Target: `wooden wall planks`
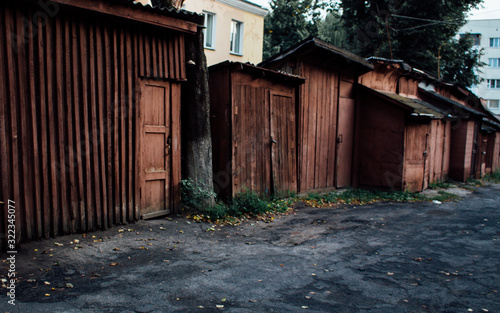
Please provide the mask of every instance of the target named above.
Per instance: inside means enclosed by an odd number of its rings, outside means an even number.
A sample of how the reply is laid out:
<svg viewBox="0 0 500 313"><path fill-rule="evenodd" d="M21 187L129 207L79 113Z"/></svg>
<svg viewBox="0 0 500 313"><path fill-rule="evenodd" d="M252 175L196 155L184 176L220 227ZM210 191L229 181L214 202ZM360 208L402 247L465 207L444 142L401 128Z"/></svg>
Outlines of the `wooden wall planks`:
<svg viewBox="0 0 500 313"><path fill-rule="evenodd" d="M178 81L185 81L184 56L184 34L131 22L119 23L85 13L76 15L62 9L56 17L45 19L35 18L36 7L3 2L0 6L0 57L3 61L0 70L0 196L3 202L9 199L16 201L18 240L25 241L50 236L101 229L135 220L139 217L137 166L138 148L136 138L137 121L136 116L138 77ZM6 218L1 219L0 234L6 234ZM176 93L172 102L174 106L180 106L180 94ZM174 149L180 149L180 138L175 138ZM178 187L174 187L176 196L180 197ZM6 209L0 215L6 217ZM180 168L179 159L175 165ZM2 238L0 245L6 244Z"/></svg>

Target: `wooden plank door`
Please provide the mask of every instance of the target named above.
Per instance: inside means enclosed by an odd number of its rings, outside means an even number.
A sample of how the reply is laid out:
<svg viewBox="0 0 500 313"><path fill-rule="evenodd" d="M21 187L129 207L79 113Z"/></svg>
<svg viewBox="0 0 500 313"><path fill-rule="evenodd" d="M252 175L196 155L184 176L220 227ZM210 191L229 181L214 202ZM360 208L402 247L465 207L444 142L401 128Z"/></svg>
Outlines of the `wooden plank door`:
<svg viewBox="0 0 500 313"><path fill-rule="evenodd" d="M337 151L335 169L336 180L335 185L337 189L351 185L353 152L354 136L355 108L355 100L348 98L339 98L338 120L337 147Z"/></svg>
<svg viewBox="0 0 500 313"><path fill-rule="evenodd" d="M286 196L288 192L297 192L297 171L296 148L296 118L295 103L293 94L270 92L270 118L271 164L271 177L273 189L273 193L278 196Z"/></svg>
<svg viewBox="0 0 500 313"><path fill-rule="evenodd" d="M427 151L429 127L427 124L410 123L406 126L405 143L405 161L404 178L405 190L413 192L420 191L428 187L428 151Z"/></svg>
<svg viewBox="0 0 500 313"><path fill-rule="evenodd" d="M139 116L140 134L140 172L141 188L140 192L141 202L141 218L152 218L170 213L171 195L171 180L172 158L171 150L172 132L172 88L175 87L168 82L157 81L153 80L141 80L140 112Z"/></svg>

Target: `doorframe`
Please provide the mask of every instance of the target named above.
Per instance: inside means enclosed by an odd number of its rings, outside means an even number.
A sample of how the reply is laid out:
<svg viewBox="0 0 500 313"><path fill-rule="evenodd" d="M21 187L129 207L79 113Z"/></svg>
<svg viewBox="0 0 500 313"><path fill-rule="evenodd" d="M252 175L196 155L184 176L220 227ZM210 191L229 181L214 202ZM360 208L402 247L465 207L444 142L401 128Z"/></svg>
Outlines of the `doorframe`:
<svg viewBox="0 0 500 313"><path fill-rule="evenodd" d="M180 193L179 186L174 186L175 183L180 184L180 119L181 85L180 81L168 79L158 79L142 77L138 77L136 85L136 123L135 136L136 134L137 147L135 152L138 163L135 174L138 183L135 192L136 197L135 216L135 220L144 219L148 219L171 214L176 211L176 207L180 203L175 199ZM144 185L142 145L143 139L143 124L144 118L142 110L142 88L149 83L160 84L169 84L170 109L170 132L171 142L170 161L168 165L169 187L169 193L167 199L168 209L156 212L141 214L142 206L142 189ZM178 99L175 99L174 87L177 83L178 91ZM177 111L173 110L175 100L179 107ZM174 175L174 164L178 163L178 168L175 172L179 172ZM177 174L179 175L179 179L174 179Z"/></svg>
<svg viewBox="0 0 500 313"><path fill-rule="evenodd" d="M275 173L273 169L273 144L272 140L274 139L272 135L272 98L274 96L278 96L287 97L292 100L295 126L294 128L295 134L295 151L294 155L295 159L295 178L294 176L295 184L295 192L299 192L299 176L298 172L299 168L298 159L299 152L298 145L298 124L297 105L296 96L294 91L287 92L283 91L271 90L269 89L268 97L269 119L269 125L270 163L270 178L271 180L270 185L272 189L272 194L277 194L275 182Z"/></svg>

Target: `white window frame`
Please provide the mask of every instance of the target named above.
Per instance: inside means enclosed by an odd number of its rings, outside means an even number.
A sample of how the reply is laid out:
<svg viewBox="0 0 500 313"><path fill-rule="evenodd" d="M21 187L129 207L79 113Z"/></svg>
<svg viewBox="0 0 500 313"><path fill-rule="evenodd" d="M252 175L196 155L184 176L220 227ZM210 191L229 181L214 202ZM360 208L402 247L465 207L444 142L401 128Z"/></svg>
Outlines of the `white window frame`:
<svg viewBox="0 0 500 313"><path fill-rule="evenodd" d="M487 79L487 89L500 89L500 79Z"/></svg>
<svg viewBox="0 0 500 313"><path fill-rule="evenodd" d="M496 99L492 99L494 100L487 100L487 102L488 108L493 109L500 109L500 100ZM493 104L494 103L496 104Z"/></svg>
<svg viewBox="0 0 500 313"><path fill-rule="evenodd" d="M500 48L500 37L492 37L491 39L490 37L489 47L496 48Z"/></svg>
<svg viewBox="0 0 500 313"><path fill-rule="evenodd" d="M243 22L235 20L231 20L230 41L230 53L235 55L239 55L239 56L243 55Z"/></svg>
<svg viewBox="0 0 500 313"><path fill-rule="evenodd" d="M204 39L204 48L208 49L215 50L215 45L216 39L215 41L216 31L216 14L211 12L205 11L203 11L204 17L204 27L203 31ZM209 15L211 18L211 25L209 25Z"/></svg>
<svg viewBox="0 0 500 313"><path fill-rule="evenodd" d="M500 58L488 58L488 66L491 68L500 68Z"/></svg>

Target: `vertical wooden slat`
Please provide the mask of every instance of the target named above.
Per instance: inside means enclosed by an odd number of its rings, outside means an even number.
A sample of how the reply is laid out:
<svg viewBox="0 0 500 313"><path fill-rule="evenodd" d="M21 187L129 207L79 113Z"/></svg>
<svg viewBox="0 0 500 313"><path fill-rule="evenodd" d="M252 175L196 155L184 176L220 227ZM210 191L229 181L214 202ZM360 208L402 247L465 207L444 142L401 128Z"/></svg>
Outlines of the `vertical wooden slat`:
<svg viewBox="0 0 500 313"><path fill-rule="evenodd" d="M113 96L112 81L113 77L112 58L114 52L110 36L110 30L108 27L104 32L104 52L105 64L106 86L106 101L102 108L105 110L106 124L106 177L107 197L108 201L107 210L108 208L106 226L111 227L113 223L113 210L114 206L113 187L113 127L112 123L113 119Z"/></svg>
<svg viewBox="0 0 500 313"><path fill-rule="evenodd" d="M40 172L40 161L38 128L39 121L38 120L40 110L37 104L36 80L35 71L35 59L39 59L35 55L35 48L33 23L29 23L28 32L29 30L29 77L30 97L32 118L31 122L32 128L32 143L34 168L33 181L35 187L33 191L34 192L35 202L33 208L34 215L33 213L34 226L36 234L36 238L41 238L43 229L42 222L42 197L43 193L42 188L43 184Z"/></svg>
<svg viewBox="0 0 500 313"><path fill-rule="evenodd" d="M9 72L9 67L7 63L2 62L0 65L0 166L1 174L0 181L1 195L4 202L12 199L12 195L10 186L11 178L9 165L11 164L12 160L10 156L10 147L9 143L10 139L7 133L10 128L8 120L10 118L7 105L9 96L8 93L8 84L6 71ZM6 20L4 7L0 7L0 60L6 60L6 48L8 47L5 36L7 34L4 22ZM3 205L0 214L2 216L2 220L0 224L0 236L5 236L7 239L7 214L7 206ZM4 249L6 241L2 240L0 242L0 249Z"/></svg>
<svg viewBox="0 0 500 313"><path fill-rule="evenodd" d="M180 35L176 35L175 37L174 35L174 51L173 49L174 57L174 64L173 62L175 69L175 78L179 78L181 77L181 73L180 68L182 68L183 65L180 64L179 49L180 44L179 41Z"/></svg>
<svg viewBox="0 0 500 313"><path fill-rule="evenodd" d="M134 221L134 195L133 186L134 182L133 159L134 152L133 147L134 136L133 135L133 125L134 91L133 85L134 81L133 74L133 63L132 46L131 31L129 30L126 34L126 58L127 62L126 66L127 70L126 72L127 82L126 92L127 96L126 107L123 109L126 110L126 117L127 139L127 158L126 171L128 208L127 217L129 222ZM154 68L157 69L157 63Z"/></svg>
<svg viewBox="0 0 500 313"><path fill-rule="evenodd" d="M46 23L46 43L45 48L47 49L46 58L47 82L47 103L48 125L49 130L48 143L50 148L49 152L50 172L50 183L52 187L51 194L52 201L51 206L52 209L50 213L51 217L51 235L54 236L58 234L58 218L61 206L59 189L58 187L60 182L58 176L59 174L57 170L58 155L56 147L57 143L56 127L55 122L57 118L54 108L56 104L57 98L54 98L55 85L54 82L54 71L55 66L53 56L54 56L53 47L53 38L55 37L53 33L53 25L50 23Z"/></svg>
<svg viewBox="0 0 500 313"><path fill-rule="evenodd" d="M172 154L172 185L173 205L172 209L173 213L178 213L181 195L180 195L181 163L181 153L180 149L181 147L180 114L181 103L180 102L181 91L180 84L176 83L172 83L171 88L171 105L172 111L171 115L172 125L172 148L171 146Z"/></svg>
<svg viewBox="0 0 500 313"><path fill-rule="evenodd" d="M133 41L134 51L134 79L133 85L135 88L133 95L135 96L134 102L133 119L134 127L134 131L135 137L133 142L134 166L134 219L137 220L139 219L140 211L140 181L140 169L139 165L140 159L140 152L141 148L140 141L140 125L139 121L140 99L140 88L137 79L139 72L138 60L140 59L140 51L139 46L140 34L136 31L134 31Z"/></svg>
<svg viewBox="0 0 500 313"><path fill-rule="evenodd" d="M60 190L60 205L58 214L56 219L59 227L64 234L68 233L68 209L69 205L67 201L66 168L67 166L65 160L66 139L65 138L66 130L65 123L68 119L64 113L64 108L63 104L64 100L64 92L66 89L63 79L64 79L63 66L63 40L61 18L56 18L55 29L56 34L55 39L55 50L56 56L54 66L56 70L57 108L57 133L54 144L57 144L58 162L57 166L59 170L58 175Z"/></svg>
<svg viewBox="0 0 500 313"><path fill-rule="evenodd" d="M68 163L67 166L69 173L68 178L69 192L68 197L69 228L69 232L73 234L76 230L76 223L75 225L78 204L77 191L76 192L77 179L75 170L78 161L78 157L75 153L74 140L73 119L74 105L72 89L73 83L72 84L71 55L71 22L68 20L64 20L64 63L66 94L66 117L67 121L66 125L67 139L67 151L66 149Z"/></svg>
<svg viewBox="0 0 500 313"><path fill-rule="evenodd" d="M169 33L168 38L168 54L169 74L169 78L172 79L176 78L175 69L176 65L174 57L175 51L175 47L174 42L175 38L176 37Z"/></svg>
<svg viewBox="0 0 500 313"><path fill-rule="evenodd" d="M87 59L89 47L88 36L87 38L88 28L83 21L80 24L80 50L86 52L81 57L81 72L82 82L81 86L82 90L82 103L81 103L83 114L83 143L85 151L84 156L85 161L84 168L84 175L86 199L85 211L83 212L82 221L83 229L87 231L94 229L93 219L91 214L94 207L92 183L91 162L91 157L90 144L91 142L89 126L89 109L90 103L89 94L88 59Z"/></svg>
<svg viewBox="0 0 500 313"><path fill-rule="evenodd" d="M120 94L119 75L119 57L120 59L119 50L119 36L117 28L113 28L113 48L114 56L113 61L114 73L113 77L114 87L114 94L113 127L113 158L114 164L113 168L114 190L114 199L115 203L114 210L114 220L117 224L121 222L120 214L121 206L120 172L119 161L119 157L120 153L119 148L119 125L120 103L119 92Z"/></svg>
<svg viewBox="0 0 500 313"><path fill-rule="evenodd" d="M43 196L43 205L40 209L43 221L43 235L46 239L50 235L51 223L50 215L51 202L51 189L49 181L49 168L50 164L48 146L48 128L47 121L48 117L47 112L47 106L46 71L46 39L45 41L46 34L42 20L38 20L37 28L38 30L38 63L39 61L38 70L39 74L37 78L40 92L39 95L40 119L41 143L41 170L43 178L42 192Z"/></svg>
<svg viewBox="0 0 500 313"><path fill-rule="evenodd" d="M126 149L127 145L126 140L126 116L127 112L126 108L127 96L125 74L126 76L126 66L125 35L125 31L121 28L119 37L120 43L120 48L119 52L120 56L119 72L120 72L120 101L119 105L120 121L120 156L119 160L120 166L120 173L121 203L121 222L126 223L127 204L128 204L127 198L128 192L126 181L126 177L127 173L126 168ZM147 59L148 68L147 66L148 75L150 75L150 63Z"/></svg>
<svg viewBox="0 0 500 313"><path fill-rule="evenodd" d="M74 19L72 20L72 60L71 73L74 78L72 87L73 101L73 111L75 147L76 159L75 159L77 170L76 182L78 191L77 208L75 216L75 222L76 226L79 231L85 231L85 209L88 202L86 197L84 179L84 162L85 160L82 147L83 146L81 130L82 130L81 121L81 116L80 112L82 105L82 94L80 91L80 87L84 82L82 78L82 74L80 70L80 62L82 47L79 43L78 37L79 31L81 35L81 23Z"/></svg>
<svg viewBox="0 0 500 313"><path fill-rule="evenodd" d="M139 57L138 55L139 61L139 75L142 77L146 76L145 75L145 59L144 61L145 55L145 41L144 30L141 29L137 32L139 33L138 37L138 41L137 46L138 44Z"/></svg>
<svg viewBox="0 0 500 313"><path fill-rule="evenodd" d="M157 44L157 38L156 36L152 36L151 41L151 63L152 61L151 68L152 66L151 75L154 77L158 77L158 66L159 64Z"/></svg>
<svg viewBox="0 0 500 313"><path fill-rule="evenodd" d="M157 47L158 53L157 51L158 59L158 77L166 78L165 77L165 69L164 65L165 61L163 57L164 53L163 48L164 48L163 41L164 43L163 36L157 36L156 39L157 43Z"/></svg>
<svg viewBox="0 0 500 313"><path fill-rule="evenodd" d="M339 97L338 90L339 82L338 75L331 74L329 82L328 87L329 92L328 99L331 103L337 103L337 106L332 106L329 113L328 118L330 122L328 146L328 163L327 167L328 179L328 186L334 186L335 182L335 178L336 172L335 173L336 165L335 167L337 132L337 109L339 101Z"/></svg>
<svg viewBox="0 0 500 313"><path fill-rule="evenodd" d="M106 74L104 70L104 62L105 56L103 53L103 28L100 23L96 23L96 54L97 68L98 98L96 109L98 121L97 126L98 132L97 136L99 152L98 160L99 159L98 167L99 173L99 187L101 195L101 210L98 214L98 218L100 221L100 226L98 222L99 228L107 228L108 212L108 204L106 182L106 162L105 153L106 149L105 140L105 129L104 124L106 116L106 105L105 84L104 79Z"/></svg>
<svg viewBox="0 0 500 313"><path fill-rule="evenodd" d="M168 78L170 78L170 69L172 65L170 64L169 59L169 44L168 46L169 40L169 36L165 34L162 38L163 48L163 58L164 70L163 77Z"/></svg>
<svg viewBox="0 0 500 313"><path fill-rule="evenodd" d="M145 46L145 50L144 54L145 62L145 74L143 75L150 77L152 76L151 61L151 37L148 32L144 33L145 41L144 40Z"/></svg>
<svg viewBox="0 0 500 313"><path fill-rule="evenodd" d="M186 66L185 57L185 39L184 34L180 34L179 41L179 60L180 74L180 78L182 79L186 79L186 71L185 64Z"/></svg>
<svg viewBox="0 0 500 313"><path fill-rule="evenodd" d="M17 138L18 140L20 168L19 177L20 188L19 202L16 201L16 208L19 207L19 213L18 218L22 220L21 227L21 233L26 235L27 240L32 239L32 223L33 195L31 163L32 159L30 154L31 150L29 146L30 137L29 134L28 116L30 115L27 96L25 87L29 84L26 80L27 76L26 59L26 39L28 35L24 33L25 30L21 12L16 9L15 22L17 22L16 31L11 35L16 37L17 42L15 43L17 66L18 71L16 76L18 88L14 92L18 92L18 102L13 104L17 107L19 125Z"/></svg>
<svg viewBox="0 0 500 313"><path fill-rule="evenodd" d="M89 144L92 148L92 176L91 174L93 192L95 197L94 200L94 206L91 210L91 219L95 225L92 229L101 228L102 199L100 185L99 156L99 149L97 121L98 117L97 115L98 97L97 86L96 84L98 80L96 66L96 40L95 36L96 30L96 24L92 23L90 26L89 39L89 54L90 83L89 87L90 95L90 119L91 135Z"/></svg>

